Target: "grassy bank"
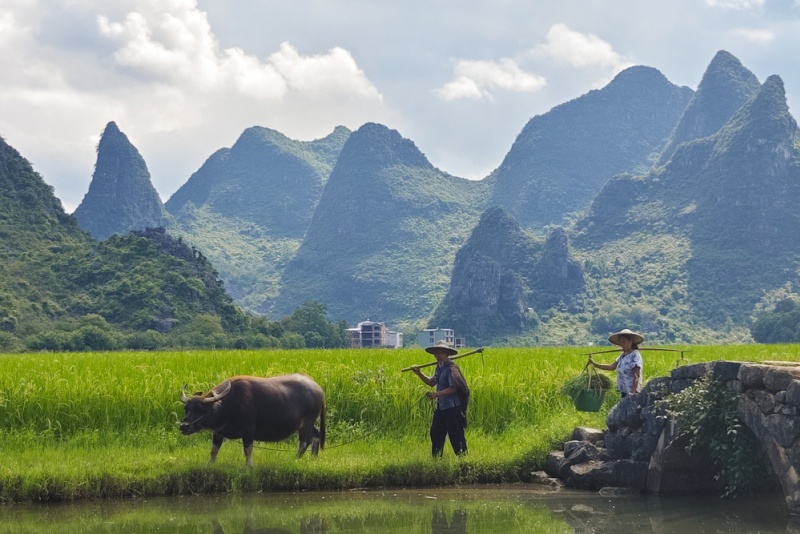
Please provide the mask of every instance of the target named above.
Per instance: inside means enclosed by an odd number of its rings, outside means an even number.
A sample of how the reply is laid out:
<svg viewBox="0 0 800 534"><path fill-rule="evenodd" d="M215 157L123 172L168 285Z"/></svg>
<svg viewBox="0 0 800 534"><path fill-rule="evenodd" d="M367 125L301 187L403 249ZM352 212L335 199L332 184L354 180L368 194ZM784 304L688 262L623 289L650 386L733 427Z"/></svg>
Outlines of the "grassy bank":
<svg viewBox="0 0 800 534"><path fill-rule="evenodd" d="M456 459L448 447L441 461L430 460L427 431L433 408L423 395L427 388L410 373L399 373L399 368L431 360L422 350L375 350L141 353L38 354L0 355L0 501L46 501L83 498L270 490L339 489L359 487L431 485L525 480L530 471L541 468L547 453L577 425L604 427L604 413L618 398L610 394L601 413L579 413L559 391L565 380L582 370L588 350L577 348L487 348L483 358L478 354L458 361L473 391L468 433L469 456ZM294 459L296 441L256 445L253 469L245 469L240 442L225 443L215 466L207 465L210 433L184 437L176 430L183 411L178 398L183 383L192 391L204 391L231 375L247 374L266 376L299 371L312 376L326 391L328 406L328 445L318 458ZM692 347L690 362L720 359L751 361L799 359L797 345L747 346ZM645 352L645 378L666 375L677 360L674 353ZM597 356L597 361L611 361L613 354Z"/></svg>

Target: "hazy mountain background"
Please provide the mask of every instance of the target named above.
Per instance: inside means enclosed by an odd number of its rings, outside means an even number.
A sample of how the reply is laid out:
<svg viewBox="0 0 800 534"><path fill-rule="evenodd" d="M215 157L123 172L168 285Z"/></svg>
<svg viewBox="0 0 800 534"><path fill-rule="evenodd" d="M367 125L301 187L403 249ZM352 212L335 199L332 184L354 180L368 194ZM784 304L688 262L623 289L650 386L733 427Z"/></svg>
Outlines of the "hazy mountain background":
<svg viewBox="0 0 800 534"><path fill-rule="evenodd" d="M280 289L280 277L286 265L298 249L340 151L351 132L340 126L324 138L309 142L295 141L269 128L253 127L244 131L232 147L217 150L166 203L166 208L177 222L171 231L183 236L206 254L225 281L228 292L245 308L261 313L268 312Z"/></svg>
<svg viewBox="0 0 800 534"><path fill-rule="evenodd" d="M102 349L109 350L123 345L132 348L155 348L157 339L163 333L184 328L187 333L192 322L210 318L222 332L243 334L246 330L246 317L225 292L212 267L200 253L159 230L138 234L113 235L100 243L79 228L77 219L65 212L52 190L17 151L0 139L0 292L0 349L11 350L22 348L68 350Z"/></svg>
<svg viewBox="0 0 800 534"><path fill-rule="evenodd" d="M310 299L323 301L333 316L343 318L352 324L362 320L385 321L394 324L413 322L428 315L440 300L449 281L453 258L479 217L488 194L487 184L451 176L432 166L412 142L382 125L366 124L351 135L341 152L324 190L300 248L283 272L280 295L272 312L281 315L290 312L298 303Z"/></svg>
<svg viewBox="0 0 800 534"><path fill-rule="evenodd" d="M109 122L105 129L97 146L97 161L88 192L73 214L81 227L98 240L102 240L114 234L124 234L132 230L139 230L149 227L163 227L168 225L168 217L161 200L151 182L151 177L144 160L138 151L114 122Z"/></svg>
<svg viewBox="0 0 800 534"><path fill-rule="evenodd" d="M649 342L751 342L750 325L782 301L797 299L800 226L800 146L796 123L788 111L782 80L775 74L762 83L733 56L721 50L711 61L696 91L670 83L657 69L632 66L605 86L529 120L498 168L483 180L465 180L434 167L409 139L382 124L366 124L354 132L340 127L324 139L300 143L261 126L247 129L231 148L220 148L166 203L168 233L182 238L211 262L232 298L244 308L277 320L311 301L321 303L332 320L386 322L412 340L417 329L427 326L453 328L471 344L587 344L604 342L609 332L626 327L642 331ZM79 222L86 231L149 227L148 217L131 218L130 213L148 213L149 180L143 160L128 142L115 174L108 169L104 140L125 138L111 122L99 145L97 168Z"/></svg>
<svg viewBox="0 0 800 534"><path fill-rule="evenodd" d="M584 208L610 177L622 172L648 168L663 147L665 140L675 127L692 95L691 88L673 86L658 70L648 67L632 67L620 73L605 87L558 106L544 115L534 117L526 124L498 169L490 177L493 181L491 204L503 206L523 227L538 228L551 223L564 224L566 215Z"/></svg>

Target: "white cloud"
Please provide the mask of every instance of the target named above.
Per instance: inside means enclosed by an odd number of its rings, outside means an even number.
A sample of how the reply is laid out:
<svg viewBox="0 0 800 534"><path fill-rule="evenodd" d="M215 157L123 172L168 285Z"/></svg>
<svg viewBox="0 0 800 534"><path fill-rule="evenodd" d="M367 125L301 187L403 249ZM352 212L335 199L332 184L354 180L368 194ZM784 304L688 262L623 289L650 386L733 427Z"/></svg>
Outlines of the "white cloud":
<svg viewBox="0 0 800 534"><path fill-rule="evenodd" d="M481 88L476 81L464 76L461 76L446 84L437 90L438 95L445 100L448 101L468 98L469 99L491 98L491 94Z"/></svg>
<svg viewBox="0 0 800 534"><path fill-rule="evenodd" d="M732 32L748 41L759 44L765 44L771 42L775 36L773 31L763 29L743 28L732 29Z"/></svg>
<svg viewBox="0 0 800 534"><path fill-rule="evenodd" d="M497 62L465 60L459 61L455 69L456 79L437 89L437 94L446 101L466 98L477 99L485 98L490 100L492 96L490 89L498 88L510 91L521 92L535 92L546 85L546 78L522 71L513 59L504 58Z"/></svg>
<svg viewBox="0 0 800 534"><path fill-rule="evenodd" d="M234 91L248 97L270 99L280 99L284 97L288 89L286 80L280 75L272 65L260 62L257 58L245 54L240 48L226 49L218 64L210 63L209 70L217 74L211 78L217 78L220 84L229 83Z"/></svg>
<svg viewBox="0 0 800 534"><path fill-rule="evenodd" d="M0 78L0 134L32 161L71 212L79 202L88 186L95 157L95 136L113 119L145 156L156 188L165 196L172 192L217 148L231 145L244 128L258 124L274 128L293 138L310 139L327 135L337 124L355 128L368 121L385 122L391 111L384 106L382 96L348 50L335 46L320 54L302 54L288 41L261 58L240 48L221 46L206 14L191 0L0 0L0 72L9 74Z"/></svg>
<svg viewBox="0 0 800 534"><path fill-rule="evenodd" d="M8 12L4 13L0 13L0 36L1 42L9 42L13 40L20 31L14 13Z"/></svg>
<svg viewBox="0 0 800 534"><path fill-rule="evenodd" d="M621 55L616 52L610 44L593 34L585 34L572 30L565 25L559 23L551 26L546 37L546 44L537 45L531 53L536 57L547 57L559 62L578 68L593 67L612 67L616 72L630 65Z"/></svg>
<svg viewBox="0 0 800 534"><path fill-rule="evenodd" d="M695 86L707 62L720 47L729 49L754 71L781 74L793 114L797 115L800 78L791 58L798 41L797 0L778 2L683 0L655 3L614 0L581 3L511 0L498 4L478 2L454 11L455 2L371 2L366 10L363 0L274 2L238 0L0 0L0 134L31 161L68 207L74 208L86 192L96 157L94 139L113 119L145 157L155 186L165 200L217 149L231 145L246 127L257 125L273 128L294 139L317 139L341 124L355 130L365 122L379 122L396 129L417 143L436 166L458 175L479 177L496 167L529 117L604 84L630 61L660 69L673 83ZM493 104L472 106L467 114L461 106L444 105L444 99Z"/></svg>
<svg viewBox="0 0 800 534"><path fill-rule="evenodd" d="M269 64L281 77L291 90L308 97L319 99L330 99L343 97L378 101L382 101L382 96L361 70L352 56L348 51L338 47L331 49L326 55L301 56L293 46L284 41L278 51L270 56Z"/></svg>
<svg viewBox="0 0 800 534"><path fill-rule="evenodd" d="M732 9L737 10L750 9L763 6L766 0L705 0L707 5L724 9Z"/></svg>
<svg viewBox="0 0 800 534"><path fill-rule="evenodd" d="M98 17L98 26L102 34L118 43L118 47L113 56L116 65L142 77L143 82L151 81L179 86L190 92L209 92L225 90L259 99L284 99L289 91L304 98L329 100L342 97L380 101L382 96L358 66L348 50L336 47L321 55L303 56L289 43L284 43L265 62L237 48L221 49L212 31L205 13L198 10L194 0L175 0L167 4L154 0L146 0L139 3L138 11L129 12L122 22L113 22L103 15Z"/></svg>

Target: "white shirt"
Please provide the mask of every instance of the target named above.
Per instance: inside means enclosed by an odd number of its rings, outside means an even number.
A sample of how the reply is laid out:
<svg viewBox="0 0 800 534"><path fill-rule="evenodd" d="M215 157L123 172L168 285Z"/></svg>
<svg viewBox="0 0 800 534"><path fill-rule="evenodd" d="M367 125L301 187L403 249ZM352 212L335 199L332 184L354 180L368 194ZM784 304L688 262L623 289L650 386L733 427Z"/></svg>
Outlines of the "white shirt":
<svg viewBox="0 0 800 534"><path fill-rule="evenodd" d="M616 359L617 366L616 370L617 376L617 389L623 393L632 393L633 383L634 380L633 369L637 367L640 369L640 382L643 375L643 360L638 350L634 350L626 354L622 354Z"/></svg>

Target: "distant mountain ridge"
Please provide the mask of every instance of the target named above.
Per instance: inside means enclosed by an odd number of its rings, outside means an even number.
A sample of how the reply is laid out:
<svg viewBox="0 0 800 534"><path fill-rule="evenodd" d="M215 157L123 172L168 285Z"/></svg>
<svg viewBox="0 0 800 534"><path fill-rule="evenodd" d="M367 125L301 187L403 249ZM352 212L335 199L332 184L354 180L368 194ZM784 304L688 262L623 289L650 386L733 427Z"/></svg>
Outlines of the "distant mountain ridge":
<svg viewBox="0 0 800 534"><path fill-rule="evenodd" d="M324 186L342 148L351 133L347 128L338 127L326 137L309 142L292 140L277 131L262 127L252 127L245 130L233 146L216 151L166 203L166 208L174 217L178 228L173 230L202 250L219 271L230 294L247 309L266 313L279 292L281 272L296 251L305 233Z"/></svg>
<svg viewBox="0 0 800 534"><path fill-rule="evenodd" d="M524 228L536 228L549 224L564 224L566 215L584 209L608 179L614 175L638 168L646 169L661 150L693 94L690 88L673 86L657 69L639 66L629 68L620 73L605 87L558 106L546 113L532 118L525 126L501 164L490 178L495 181L490 204L503 206Z"/></svg>
<svg viewBox="0 0 800 534"><path fill-rule="evenodd" d="M451 176L435 168L410 140L402 138L399 133L381 125L367 123L352 134L343 148L327 183L302 244L283 272L280 295L272 312L279 316L291 311L299 302L316 299L325 303L332 315L352 322L373 318L392 323L417 319L430 312L444 293L448 282L453 256L482 211L488 191L484 182L477 182Z"/></svg>
<svg viewBox="0 0 800 534"><path fill-rule="evenodd" d="M197 208L205 206L218 215L255 223L267 230L271 236L282 238L302 238L326 180L350 131L343 127L338 127L326 138L309 142L295 141L271 129L260 127L251 127L244 131L231 149L222 149L213 154L166 203L167 210L174 216L179 216L182 209L190 202Z"/></svg>
<svg viewBox="0 0 800 534"><path fill-rule="evenodd" d="M702 138L714 134L731 118L733 114L759 91L761 85L755 75L741 64L737 58L725 51L719 51L714 57L705 72L697 89L683 114L659 160L659 164L665 164L672 156L677 146L684 142Z"/></svg>
<svg viewBox="0 0 800 534"><path fill-rule="evenodd" d="M756 95L737 111L716 134L679 145L668 163L641 176L623 175L612 180L596 198L588 215L576 225L576 246L596 249L627 240L632 244L631 254L636 254L634 243L645 247L645 240L663 235L682 248L678 300L684 321L693 320L717 329L729 324L747 324L754 307L765 294L787 284L798 284L800 225L800 142L796 123L788 111L782 82L778 76L770 76L763 84ZM662 273L666 279L679 273ZM670 315L670 309L665 307L662 315Z"/></svg>
<svg viewBox="0 0 800 534"><path fill-rule="evenodd" d="M163 227L168 225L168 217L160 198L153 186L144 160L138 151L114 122L108 122L97 147L97 161L88 192L73 214L82 228L90 233L97 239L102 240L114 234L124 235L132 230L139 230L149 227Z"/></svg>
<svg viewBox="0 0 800 534"><path fill-rule="evenodd" d="M213 269L199 253L159 229L110 236L100 243L80 229L75 218L65 213L53 191L18 152L0 138L0 233L3 239L0 258L0 350L111 350L118 342L129 348L153 347L156 339L174 329L188 328L195 319L218 324L220 334L245 332L245 316L228 295Z"/></svg>
<svg viewBox="0 0 800 534"><path fill-rule="evenodd" d="M277 319L308 301L322 302L334 319L383 321L398 329L453 326L470 341L530 344L588 344L605 342L608 332L629 326L640 330L653 342L747 341L750 316L775 290L800 285L796 243L800 210L797 125L789 113L781 79L772 75L763 84L732 55L722 50L713 57L696 91L670 83L656 68L634 67L621 72L611 83L530 120L496 171L480 182L458 178L434 167L412 141L386 126L368 123L354 132L339 127L324 140L296 142L268 128L248 128L232 148L217 151L166 204L176 223L171 229L203 252L221 272L231 295L242 305Z"/></svg>

